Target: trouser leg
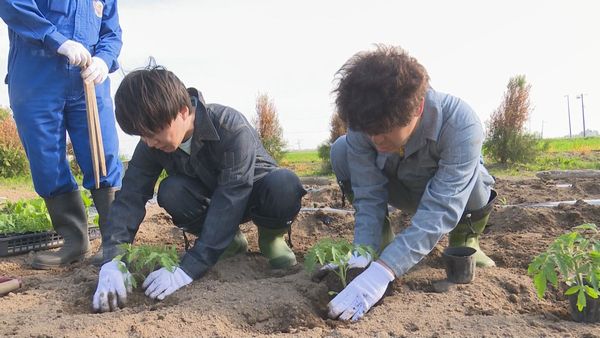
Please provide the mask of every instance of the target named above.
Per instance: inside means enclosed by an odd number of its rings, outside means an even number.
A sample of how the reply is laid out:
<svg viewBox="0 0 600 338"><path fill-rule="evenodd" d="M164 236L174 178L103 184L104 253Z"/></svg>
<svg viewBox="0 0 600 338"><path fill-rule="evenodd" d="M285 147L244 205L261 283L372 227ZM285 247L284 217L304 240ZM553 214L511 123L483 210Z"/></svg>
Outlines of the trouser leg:
<svg viewBox="0 0 600 338"><path fill-rule="evenodd" d="M211 193L197 180L184 176L174 175L166 178L160 184L157 196L158 204L166 210L171 216L175 225L183 230L186 243L186 250L190 247L185 234L187 232L199 236L201 232L210 202ZM232 241L221 255L219 259L227 258L236 254L246 252L248 245L247 241L243 233L239 229Z"/></svg>

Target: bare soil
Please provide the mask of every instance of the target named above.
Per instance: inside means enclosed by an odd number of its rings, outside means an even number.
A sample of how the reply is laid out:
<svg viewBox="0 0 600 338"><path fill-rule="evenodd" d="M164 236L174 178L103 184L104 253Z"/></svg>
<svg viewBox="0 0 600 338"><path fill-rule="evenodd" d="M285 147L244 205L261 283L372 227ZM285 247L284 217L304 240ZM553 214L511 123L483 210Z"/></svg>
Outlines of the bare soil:
<svg viewBox="0 0 600 338"><path fill-rule="evenodd" d="M314 283L302 267L302 256L319 238L339 236L352 239L352 216L323 212L302 212L295 223L292 239L300 264L290 270L272 270L258 251L256 230L252 223L243 224L242 229L250 242L250 253L219 262L206 276L160 302L147 299L139 289L129 296L128 306L114 313L96 314L91 312L91 299L96 287L98 269L84 262L51 271L39 271L29 268L30 254L0 259L0 275L20 276L25 284L23 288L0 299L0 336L33 337L106 337L239 336L427 337L600 337L600 324L582 324L571 321L567 310L568 302L559 290L551 290L544 300L538 299L526 270L528 263L558 235L583 222L593 222L600 225L600 206L593 206L580 201L573 205L561 205L556 208L529 208L508 205L535 202L600 198L600 185L597 181L580 179L567 182L546 182L536 179L499 179L496 186L500 199L494 210L481 245L497 264L496 268L478 269L472 284L458 285L446 283L440 254L448 241L444 238L422 262L394 282L388 296L357 323L340 322L323 318L323 308L329 300L327 282ZM183 253L183 238L180 231L174 227L169 216L155 204L148 203L146 217L136 238L136 243L157 244L175 244ZM341 207L339 191L334 184L322 186L306 186L311 190L304 200L304 207ZM394 230L398 233L409 224L410 217L400 210L392 213ZM14 199L31 196L31 192L4 191L0 189L0 195ZM571 187L556 187L557 183L570 183ZM96 240L92 242L94 251L101 243Z"/></svg>

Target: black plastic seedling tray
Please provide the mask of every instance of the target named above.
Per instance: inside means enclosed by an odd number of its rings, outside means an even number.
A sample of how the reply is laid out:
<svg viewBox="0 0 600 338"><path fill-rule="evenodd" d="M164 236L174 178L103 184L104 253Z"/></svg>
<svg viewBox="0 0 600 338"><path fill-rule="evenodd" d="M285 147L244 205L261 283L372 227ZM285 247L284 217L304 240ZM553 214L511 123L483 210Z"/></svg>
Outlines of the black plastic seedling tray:
<svg viewBox="0 0 600 338"><path fill-rule="evenodd" d="M54 231L47 231L45 232L40 232L19 234L4 236L0 235L0 257L22 254L35 250L44 250L59 247L63 245L63 238ZM90 240L95 239L100 237L100 232L98 227L90 227L88 230Z"/></svg>

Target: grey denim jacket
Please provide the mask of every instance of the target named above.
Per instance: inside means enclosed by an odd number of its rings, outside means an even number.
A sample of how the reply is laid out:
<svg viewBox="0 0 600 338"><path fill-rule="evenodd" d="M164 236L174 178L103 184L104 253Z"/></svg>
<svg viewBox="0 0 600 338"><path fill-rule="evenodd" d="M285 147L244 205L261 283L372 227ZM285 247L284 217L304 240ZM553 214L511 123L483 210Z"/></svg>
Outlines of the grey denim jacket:
<svg viewBox="0 0 600 338"><path fill-rule="evenodd" d="M395 240L385 248L380 257L394 272L396 276L401 276L430 252L443 235L449 233L457 224L465 208L479 174L491 185L494 181L483 165L481 151L484 135L483 126L474 111L463 101L450 95L436 92L431 89L427 92L422 118L406 145L404 156L396 153L379 153L366 134L350 130L347 134L347 154L354 196L355 216L355 243L379 248L381 241L382 226L388 202L388 177L395 177L406 187L408 196L402 196L408 203L408 211L415 212L409 227L396 236Z"/></svg>
<svg viewBox="0 0 600 338"><path fill-rule="evenodd" d="M234 237L243 216L254 183L278 167L276 162L264 149L255 130L241 113L232 108L216 104L204 104L200 93L195 88L189 88L190 96L198 98L190 156L180 149L171 153L152 148L140 141L137 146L123 178L122 188L116 195L103 233L104 262L114 258L120 251L117 246L122 243L132 243L146 212L145 203L152 198L157 180L163 169L169 174L185 175L198 180L212 192L211 201L200 235L190 250L183 256L180 266L189 276L195 279L200 278L212 266Z"/></svg>

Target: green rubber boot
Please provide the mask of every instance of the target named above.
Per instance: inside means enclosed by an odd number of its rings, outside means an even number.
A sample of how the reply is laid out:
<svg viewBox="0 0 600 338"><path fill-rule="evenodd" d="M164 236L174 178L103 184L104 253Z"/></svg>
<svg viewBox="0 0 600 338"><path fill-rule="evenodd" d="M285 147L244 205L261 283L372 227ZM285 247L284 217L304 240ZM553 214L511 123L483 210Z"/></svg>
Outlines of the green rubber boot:
<svg viewBox="0 0 600 338"><path fill-rule="evenodd" d="M260 251L265 257L269 259L269 262L272 268L277 269L287 268L296 265L297 261L295 255L284 239L284 235L288 232L289 227L277 229L272 229L260 226L257 226L258 230L258 243Z"/></svg>
<svg viewBox="0 0 600 338"><path fill-rule="evenodd" d="M492 193L489 201L487 205L480 209L472 212L465 213L455 228L449 233L449 247L453 247L464 246L471 247L477 250L474 256L477 267L492 267L496 265L494 261L485 254L481 249L479 245L480 236L483 232L487 224L496 196L496 192L492 190Z"/></svg>
<svg viewBox="0 0 600 338"><path fill-rule="evenodd" d="M246 238L244 234L239 229L232 241L226 249L219 258L219 260L225 259L240 254L246 253L248 249L248 243Z"/></svg>
<svg viewBox="0 0 600 338"><path fill-rule="evenodd" d="M87 217L84 205L78 190L66 193L44 199L55 231L64 238L64 244L57 252L43 252L35 255L31 264L34 269L49 269L67 265L80 260L84 258L89 249L88 233L87 226Z"/></svg>

